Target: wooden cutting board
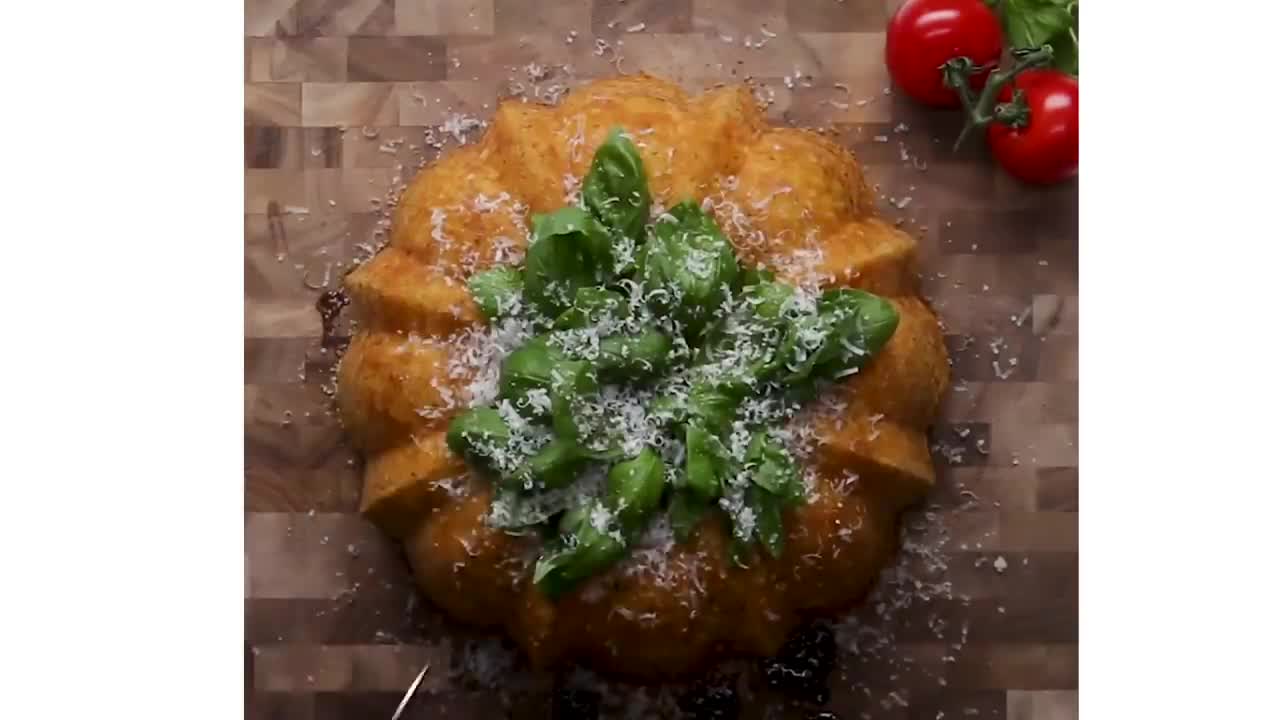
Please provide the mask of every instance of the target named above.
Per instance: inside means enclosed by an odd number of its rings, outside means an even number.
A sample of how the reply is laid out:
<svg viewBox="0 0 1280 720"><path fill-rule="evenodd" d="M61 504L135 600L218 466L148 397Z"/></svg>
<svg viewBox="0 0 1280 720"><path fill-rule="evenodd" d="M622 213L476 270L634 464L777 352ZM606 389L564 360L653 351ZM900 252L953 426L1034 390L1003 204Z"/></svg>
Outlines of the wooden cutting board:
<svg viewBox="0 0 1280 720"><path fill-rule="evenodd" d="M416 596L398 549L357 515L358 467L329 408L332 366L345 332L323 343L315 302L321 287L337 288L344 269L383 238L387 206L418 166L462 138L478 137L465 118L486 119L500 96L546 99L586 79L642 70L673 77L694 90L719 82L750 81L776 121L832 129L857 155L882 197L883 212L921 239L926 291L945 323L956 379L935 437L940 486L909 536L912 546L877 597L840 633L847 647L832 678L830 709L843 718L1074 718L1077 713L1077 188L1074 182L1047 190L1025 188L995 169L979 140L954 153L948 149L959 128L955 114L923 111L890 91L882 62L883 29L896 0L245 0L245 289L246 689L249 715L256 718L388 718L423 662L433 665L409 718L546 717L550 679L511 669L495 638L456 628ZM743 717L806 717L768 693L753 696Z"/></svg>

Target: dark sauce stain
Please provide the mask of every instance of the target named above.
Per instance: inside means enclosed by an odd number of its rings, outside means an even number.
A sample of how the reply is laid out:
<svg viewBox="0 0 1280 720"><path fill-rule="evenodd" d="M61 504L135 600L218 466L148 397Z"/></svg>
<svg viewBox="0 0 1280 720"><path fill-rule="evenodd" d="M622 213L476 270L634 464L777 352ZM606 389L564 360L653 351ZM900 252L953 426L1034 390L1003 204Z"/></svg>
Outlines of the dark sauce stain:
<svg viewBox="0 0 1280 720"><path fill-rule="evenodd" d="M601 697L599 693L585 689L562 686L556 688L552 696L550 720L598 720L600 713Z"/></svg>
<svg viewBox="0 0 1280 720"><path fill-rule="evenodd" d="M828 679L834 667L837 651L834 632L828 624L819 622L803 627L789 638L776 656L765 661L763 667L763 674L768 685L796 699L820 705L826 703L830 695Z"/></svg>
<svg viewBox="0 0 1280 720"><path fill-rule="evenodd" d="M320 295L315 306L320 315L322 324L322 345L329 346L332 342L337 321L342 311L349 303L350 299L345 290L338 289L328 291Z"/></svg>
<svg viewBox="0 0 1280 720"><path fill-rule="evenodd" d="M735 720L740 716L741 705L734 677L715 674L705 678L678 699L678 705L685 717L700 720Z"/></svg>
<svg viewBox="0 0 1280 720"><path fill-rule="evenodd" d="M341 137L337 128L325 128L323 131L323 146L324 168L337 168L341 166Z"/></svg>
<svg viewBox="0 0 1280 720"><path fill-rule="evenodd" d="M277 201L271 199L268 203L266 212L269 236L274 246L277 258L283 260L288 254L288 247L283 214Z"/></svg>
<svg viewBox="0 0 1280 720"><path fill-rule="evenodd" d="M273 126L245 126L245 146L247 167L256 169L263 168L280 168L282 163L282 150L283 144L281 140L282 128Z"/></svg>

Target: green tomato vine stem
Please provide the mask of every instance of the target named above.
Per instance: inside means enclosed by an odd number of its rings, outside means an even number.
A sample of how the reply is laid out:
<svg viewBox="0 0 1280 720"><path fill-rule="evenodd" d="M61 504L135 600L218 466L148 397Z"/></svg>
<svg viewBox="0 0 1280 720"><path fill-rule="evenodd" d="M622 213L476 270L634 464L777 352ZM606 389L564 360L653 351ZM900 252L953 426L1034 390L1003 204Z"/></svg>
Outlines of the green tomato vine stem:
<svg viewBox="0 0 1280 720"><path fill-rule="evenodd" d="M980 94L975 95L970 85L970 79L979 69L968 56L953 58L940 66L945 84L956 92L960 99L965 116L965 123L952 148L957 150L970 133L995 121L1019 127L1025 125L1030 116L1021 93L1016 93L1011 103L997 103L1000 92L1023 71L1030 68L1048 67L1053 61L1053 48L1047 44L1037 49L1013 50L1013 65L1007 69L994 71L989 77Z"/></svg>

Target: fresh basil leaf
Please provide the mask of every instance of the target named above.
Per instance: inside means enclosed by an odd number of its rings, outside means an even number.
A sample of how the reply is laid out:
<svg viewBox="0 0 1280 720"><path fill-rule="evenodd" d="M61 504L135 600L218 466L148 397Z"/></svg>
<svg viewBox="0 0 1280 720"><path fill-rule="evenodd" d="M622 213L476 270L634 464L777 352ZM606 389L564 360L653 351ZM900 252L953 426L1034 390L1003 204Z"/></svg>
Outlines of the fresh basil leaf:
<svg viewBox="0 0 1280 720"><path fill-rule="evenodd" d="M675 395L662 395L657 397L652 401L647 409L647 415L658 420L664 426L670 426L685 422L688 415L686 399Z"/></svg>
<svg viewBox="0 0 1280 720"><path fill-rule="evenodd" d="M669 365L672 343L666 335L655 329L650 329L639 334L617 335L603 339L600 343L597 365L604 372L619 376L635 379L651 376L664 371Z"/></svg>
<svg viewBox="0 0 1280 720"><path fill-rule="evenodd" d="M665 465L660 456L651 449L646 448L634 458L615 464L608 473L606 483L610 508L614 510L625 532L629 534L641 528L644 522L659 506L665 484Z"/></svg>
<svg viewBox="0 0 1280 720"><path fill-rule="evenodd" d="M735 565L744 569L749 567L754 557L753 544L757 541L775 558L781 557L785 547L785 533L782 518L781 500L758 487L748 487L742 497L743 507L741 513L729 518L731 534L729 559Z"/></svg>
<svg viewBox="0 0 1280 720"><path fill-rule="evenodd" d="M591 508L587 505L577 505L565 511L562 516L558 526L559 532L563 535L567 535L572 534L587 517Z"/></svg>
<svg viewBox="0 0 1280 720"><path fill-rule="evenodd" d="M583 360L571 360L561 355L561 358L552 372L552 382L551 389L552 393L570 397L581 397L596 392L599 386L595 368L590 362Z"/></svg>
<svg viewBox="0 0 1280 720"><path fill-rule="evenodd" d="M508 400L525 416L536 417L548 411L550 407L538 407L530 398L531 391L550 391L554 377L553 373L559 364L565 361L563 354L549 343L547 336L537 336L513 351L502 361L499 382L499 397Z"/></svg>
<svg viewBox="0 0 1280 720"><path fill-rule="evenodd" d="M685 439L685 466L684 485L687 490L704 500L714 499L721 494L723 480L729 473L729 454L718 438L697 423L691 423L686 426Z"/></svg>
<svg viewBox="0 0 1280 720"><path fill-rule="evenodd" d="M790 504L798 504L804 500L804 490L800 475L792 457L780 443L764 431L757 431L752 436L746 452L745 462L752 482L757 486Z"/></svg>
<svg viewBox="0 0 1280 720"><path fill-rule="evenodd" d="M1054 61L1054 67L1072 76L1079 77L1079 59L1078 42L1072 34L1065 34L1057 37L1051 44L1055 50Z"/></svg>
<svg viewBox="0 0 1280 720"><path fill-rule="evenodd" d="M759 524L758 519L759 513L754 496L758 489L749 486L744 490L733 489L730 493L730 506L736 509L728 510L721 516L729 536L729 552L728 559L732 565L745 569L749 567L754 558L754 542L758 537Z"/></svg>
<svg viewBox="0 0 1280 720"><path fill-rule="evenodd" d="M519 530L541 525L557 514L564 512L573 499L568 493L545 493L534 495L523 493L516 489L501 486L497 489L488 514L485 519L487 524L493 527L506 530Z"/></svg>
<svg viewBox="0 0 1280 720"><path fill-rule="evenodd" d="M685 405L688 418L699 423L713 433L718 435L726 431L731 424L740 401L740 397L710 382L700 380L691 386Z"/></svg>
<svg viewBox="0 0 1280 720"><path fill-rule="evenodd" d="M1072 8L1077 5L1076 0L1004 0L1000 6L1000 12L1009 46L1016 49L1037 49L1073 25Z"/></svg>
<svg viewBox="0 0 1280 720"><path fill-rule="evenodd" d="M1054 37L1049 42L1054 51L1053 66L1065 73L1078 77L1079 71L1078 21L1073 17L1073 25Z"/></svg>
<svg viewBox="0 0 1280 720"><path fill-rule="evenodd" d="M589 362L561 359L552 370L551 384L549 391L553 429L558 437L575 440L579 438L579 430L574 412L576 404L584 397L597 391L599 386L595 368Z"/></svg>
<svg viewBox="0 0 1280 720"><path fill-rule="evenodd" d="M855 368L861 368L889 342L899 324L899 315L896 309L888 300L860 290L840 289L825 291L818 304L819 315L828 319L831 330L828 347L830 351L822 354L816 366L815 376L833 378Z"/></svg>
<svg viewBox="0 0 1280 720"><path fill-rule="evenodd" d="M669 518L673 533L677 541L682 543L688 540L702 519L710 508L709 503L686 490L682 490L674 493L668 508Z"/></svg>
<svg viewBox="0 0 1280 720"><path fill-rule="evenodd" d="M839 350L838 343L833 341L833 318L819 313L798 318L789 326L782 342L777 356L778 362L770 366L780 369L785 368L788 372L783 376L783 381L788 384L796 384L809 378L818 365L836 357Z"/></svg>
<svg viewBox="0 0 1280 720"><path fill-rule="evenodd" d="M776 497L764 492L759 492L757 488L750 488L747 492L748 502L754 513L755 519L755 533L760 542L773 558L780 558L783 554L785 543L785 537L782 516L782 509L780 500Z"/></svg>
<svg viewBox="0 0 1280 720"><path fill-rule="evenodd" d="M524 282L522 273L518 269L506 266L499 266L472 275L468 280L468 287L477 305L490 321L509 313L518 306Z"/></svg>
<svg viewBox="0 0 1280 720"><path fill-rule="evenodd" d="M576 437L565 423L572 422L572 417L564 412L571 410L571 403L597 390L599 386L595 371L590 362L570 359L561 350L550 343L548 336L542 335L530 340L507 356L502 362L499 380L499 397L510 401L522 415L533 419L551 413L558 434L567 437ZM536 399L540 395L544 399L540 402Z"/></svg>
<svg viewBox="0 0 1280 720"><path fill-rule="evenodd" d="M649 217L651 198L640 154L636 147L620 128L614 127L596 151L589 171L584 179L582 197L587 208L606 227L619 236L630 240L633 245L640 242L643 238L645 224Z"/></svg>
<svg viewBox="0 0 1280 720"><path fill-rule="evenodd" d="M551 407L550 411L553 431L556 437L576 442L580 436L580 432L574 410L574 405L577 398L571 393L554 393L550 394L551 402Z"/></svg>
<svg viewBox="0 0 1280 720"><path fill-rule="evenodd" d="M599 388L599 382L596 369L591 362L584 360L573 360L565 359L559 363L553 371L552 394L575 398L581 398L596 392Z"/></svg>
<svg viewBox="0 0 1280 720"><path fill-rule="evenodd" d="M613 262L611 244L607 231L595 218L580 208L566 207L553 213L535 215L533 219L533 237L527 252L523 287L525 299L548 316L555 317L571 304L580 288L589 287L605 282L611 277Z"/></svg>
<svg viewBox="0 0 1280 720"><path fill-rule="evenodd" d="M896 309L887 300L860 290L840 289L826 291L818 302L817 313L797 319L789 328L779 350L788 374L782 379L789 384L796 384L812 377L836 378L865 365L873 355L881 350L896 329L899 317Z"/></svg>
<svg viewBox="0 0 1280 720"><path fill-rule="evenodd" d="M571 590L583 581L607 569L625 555L627 546L617 533L603 531L593 526L590 520L591 513L584 513L577 525L555 550L544 552L535 565L532 581L542 592L553 599Z"/></svg>
<svg viewBox="0 0 1280 720"><path fill-rule="evenodd" d="M742 284L744 288L763 283L774 281L776 276L774 272L762 266L757 266L743 271L742 278Z"/></svg>
<svg viewBox="0 0 1280 720"><path fill-rule="evenodd" d="M514 482L509 484L529 489L533 489L539 486L544 489L553 489L565 487L575 480L585 458L579 452L577 443L563 438L553 438L551 442L544 446L534 454L513 478Z"/></svg>
<svg viewBox="0 0 1280 720"><path fill-rule="evenodd" d="M624 297L619 293L600 287L582 287L577 290L571 306L556 318L553 327L557 330L580 329L595 325L610 316L620 319L626 316L629 307Z"/></svg>
<svg viewBox="0 0 1280 720"><path fill-rule="evenodd" d="M721 362L721 358L728 358L730 363L726 370L725 382L739 382L743 392L750 392L778 372L786 358L780 351L789 327L787 314L794 306L797 291L791 285L772 281L764 281L744 288L745 313L735 318L736 328L734 335L722 343L723 347L708 353L712 362Z"/></svg>
<svg viewBox="0 0 1280 720"><path fill-rule="evenodd" d="M654 225L653 235L643 248L638 262L640 279L647 298L656 311L673 313L686 327L688 335L697 335L739 285L739 269L733 247L711 218L694 203L687 201L672 208L669 212L673 220L661 220Z"/></svg>
<svg viewBox="0 0 1280 720"><path fill-rule="evenodd" d="M579 450L583 457L600 462L611 463L621 460L625 455L623 449L619 443L615 442L611 442L604 445L602 449L595 449L585 446L580 446Z"/></svg>
<svg viewBox="0 0 1280 720"><path fill-rule="evenodd" d="M511 439L510 428L500 414L493 408L482 407L471 409L453 418L446 434L446 442L452 451L462 456L477 459L490 459L508 445Z"/></svg>
<svg viewBox="0 0 1280 720"><path fill-rule="evenodd" d="M744 287L740 303L732 317L722 319L705 330L697 359L698 363L715 366L721 386L738 394L745 395L759 389L761 383L767 381L781 366L783 358L778 351L788 327L788 313L793 306L796 293L795 289L783 283L765 281Z"/></svg>
<svg viewBox="0 0 1280 720"><path fill-rule="evenodd" d="M751 305L755 317L764 320L776 320L782 317L783 313L791 306L796 296L796 289L788 284L774 281L764 281L745 287L744 296Z"/></svg>
<svg viewBox="0 0 1280 720"><path fill-rule="evenodd" d="M705 326L702 332L701 341L695 348L693 352L693 363L704 365L716 363L733 352L736 346L737 338L732 334L728 332L729 317L723 317L714 320Z"/></svg>
<svg viewBox="0 0 1280 720"><path fill-rule="evenodd" d="M783 402L793 406L806 404L816 399L818 392L817 381L813 378L806 378L785 386L781 397Z"/></svg>

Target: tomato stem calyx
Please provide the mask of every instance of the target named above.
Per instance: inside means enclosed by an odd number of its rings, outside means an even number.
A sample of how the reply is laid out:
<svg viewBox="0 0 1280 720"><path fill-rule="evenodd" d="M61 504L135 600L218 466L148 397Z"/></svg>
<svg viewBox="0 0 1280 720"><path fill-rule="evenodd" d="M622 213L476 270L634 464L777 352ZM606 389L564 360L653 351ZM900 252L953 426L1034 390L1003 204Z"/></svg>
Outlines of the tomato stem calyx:
<svg viewBox="0 0 1280 720"><path fill-rule="evenodd" d="M1011 100L1006 103L998 103L993 110L993 117L996 122L1016 128L1023 128L1029 124L1030 114L1030 109L1023 90L1019 88L1014 90Z"/></svg>
<svg viewBox="0 0 1280 720"><path fill-rule="evenodd" d="M958 149L968 135L976 129L986 126L995 121L1017 127L1024 127L1029 120L1029 109L1021 92L1015 91L1012 101L1008 103L996 103L1001 90L1022 71L1031 68L1049 66L1053 60L1053 50L1051 46L1045 45L1038 49L1019 49L1013 51L1013 65L1008 70L992 72L980 94L975 95L970 85L970 77L979 70L967 56L954 58L941 65L944 83L958 94L965 114L965 124L953 146L953 151Z"/></svg>

